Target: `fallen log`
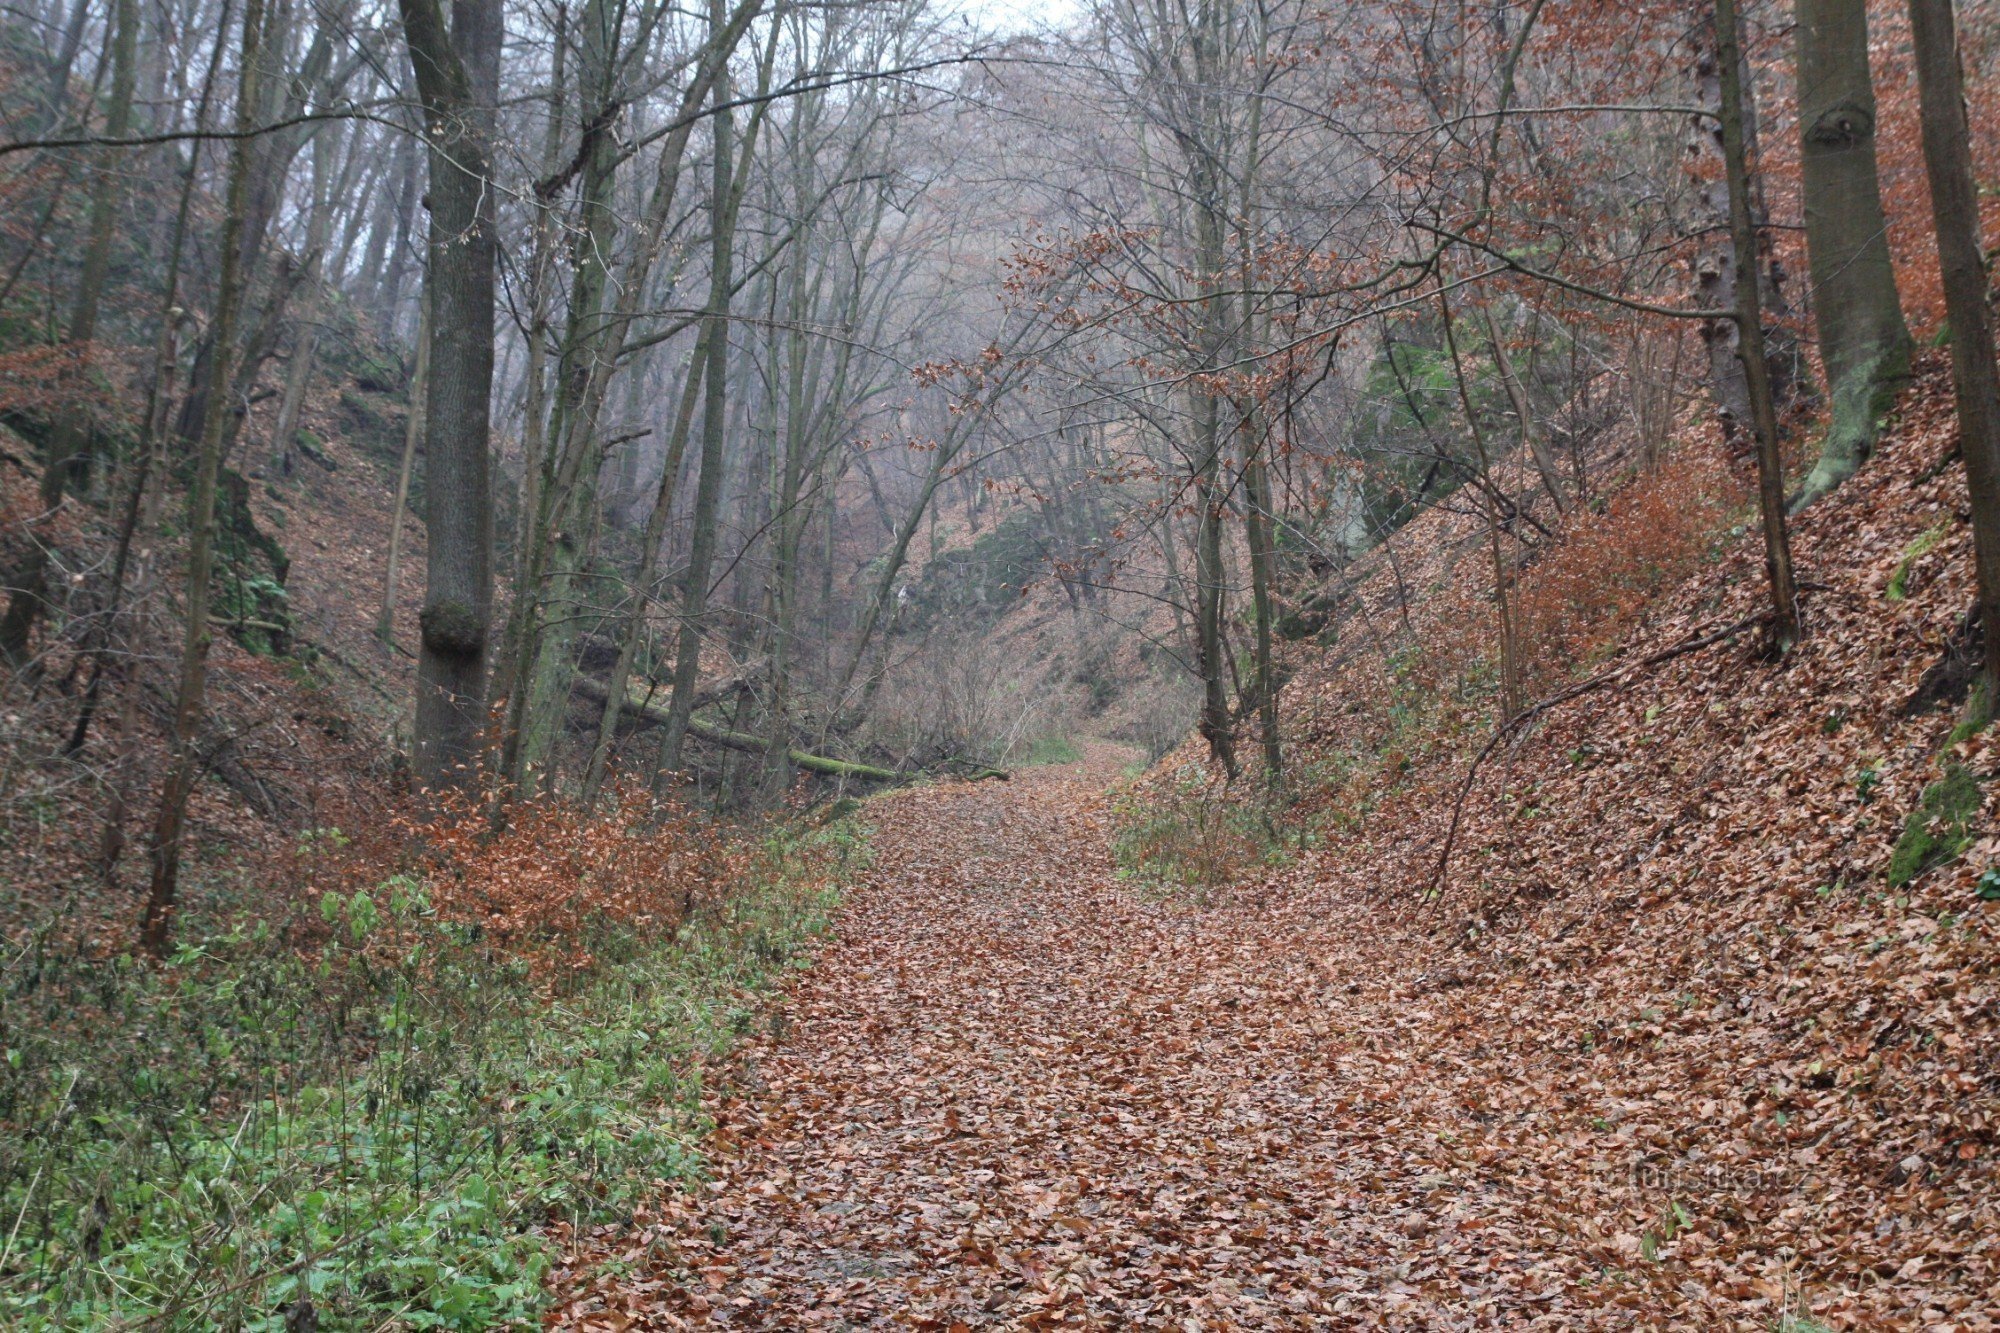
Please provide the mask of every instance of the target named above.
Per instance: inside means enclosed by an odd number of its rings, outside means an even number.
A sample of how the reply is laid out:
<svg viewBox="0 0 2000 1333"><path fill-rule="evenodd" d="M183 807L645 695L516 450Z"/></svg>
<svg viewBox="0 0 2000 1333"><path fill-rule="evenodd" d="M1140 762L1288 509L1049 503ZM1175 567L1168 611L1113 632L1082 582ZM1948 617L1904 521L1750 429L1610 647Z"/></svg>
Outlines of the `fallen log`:
<svg viewBox="0 0 2000 1333"><path fill-rule="evenodd" d="M897 771L814 754L796 749L787 749L789 760L798 768L823 775L879 782L898 782L910 776ZM689 734L699 739L744 753L761 754L767 752L768 744L763 738L738 732L699 718L690 718ZM666 726L669 720L669 709L628 698L620 706L620 718L642 726ZM577 677L574 688L578 695L599 705L607 701L607 692L603 685L588 677Z"/></svg>

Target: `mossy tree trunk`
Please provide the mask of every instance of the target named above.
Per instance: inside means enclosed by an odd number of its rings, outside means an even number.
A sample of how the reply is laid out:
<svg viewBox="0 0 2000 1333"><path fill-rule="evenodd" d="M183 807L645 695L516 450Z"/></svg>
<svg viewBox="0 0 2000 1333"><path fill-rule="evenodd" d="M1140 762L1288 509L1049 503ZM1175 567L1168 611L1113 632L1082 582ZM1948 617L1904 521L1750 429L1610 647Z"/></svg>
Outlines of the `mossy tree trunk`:
<svg viewBox="0 0 2000 1333"><path fill-rule="evenodd" d="M1793 504L1795 509L1814 501L1852 477L1872 451L1880 420L1908 375L1911 341L1898 300L1879 186L1875 142L1876 112L1868 54L1866 0L1801 0L1797 8L1796 42L1803 205L1816 326L1831 399L1831 419L1820 457Z"/></svg>

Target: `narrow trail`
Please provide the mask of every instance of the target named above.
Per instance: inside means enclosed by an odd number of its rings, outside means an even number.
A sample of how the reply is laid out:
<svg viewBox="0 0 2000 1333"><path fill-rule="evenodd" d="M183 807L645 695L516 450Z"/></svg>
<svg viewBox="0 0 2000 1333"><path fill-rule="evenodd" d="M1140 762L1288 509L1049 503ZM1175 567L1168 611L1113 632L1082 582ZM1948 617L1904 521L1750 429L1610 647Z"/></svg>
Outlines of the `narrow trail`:
<svg viewBox="0 0 2000 1333"><path fill-rule="evenodd" d="M1324 974L1298 922L1251 904L1201 908L1157 900L1115 879L1108 856L1104 790L1124 755L1099 752L1081 764L1022 773L1013 782L919 788L874 803L876 862L844 906L835 935L774 1016L772 1033L751 1043L718 1118L712 1188L669 1203L654 1278L623 1286L602 1327L1022 1327L1325 1328L1392 1323L1428 1328L1490 1322L1501 1286L1517 1301L1537 1277L1528 1259L1438 1264L1423 1239L1463 1197L1425 1178L1435 1167L1399 1137L1393 1091L1409 1066L1351 1039L1362 985ZM1444 1279L1454 1314L1431 1298Z"/></svg>

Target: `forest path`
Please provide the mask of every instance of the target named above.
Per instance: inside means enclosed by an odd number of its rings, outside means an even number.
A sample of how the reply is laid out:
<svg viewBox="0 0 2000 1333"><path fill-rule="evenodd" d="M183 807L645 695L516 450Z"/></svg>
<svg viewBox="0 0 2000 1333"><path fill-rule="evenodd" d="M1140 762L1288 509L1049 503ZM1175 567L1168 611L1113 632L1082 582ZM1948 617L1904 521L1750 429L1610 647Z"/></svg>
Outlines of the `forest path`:
<svg viewBox="0 0 2000 1333"><path fill-rule="evenodd" d="M1100 750L1078 765L1025 771L1012 781L919 788L870 803L876 860L842 908L836 935L792 988L767 1036L751 1043L718 1118L712 1189L668 1204L666 1271L610 1297L609 1327L1027 1327L1322 1328L1383 1320L1446 1327L1423 1316L1424 1257L1402 1253L1428 1231L1423 1159L1399 1145L1387 1104L1409 1066L1356 1044L1348 980L1324 976L1295 929L1251 905L1199 908L1155 899L1113 878L1104 792L1126 755Z"/></svg>

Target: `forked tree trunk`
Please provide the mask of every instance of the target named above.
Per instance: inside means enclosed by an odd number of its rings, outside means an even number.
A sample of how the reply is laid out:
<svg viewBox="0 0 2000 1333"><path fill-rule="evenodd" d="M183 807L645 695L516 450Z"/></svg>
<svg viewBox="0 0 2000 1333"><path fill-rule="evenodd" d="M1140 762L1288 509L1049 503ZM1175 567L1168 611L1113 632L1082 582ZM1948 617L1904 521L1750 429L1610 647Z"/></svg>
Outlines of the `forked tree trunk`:
<svg viewBox="0 0 2000 1333"><path fill-rule="evenodd" d="M1993 319L1987 296L1989 277L1982 252L1978 188L1972 168L1969 129L1951 0L1908 0L1920 96L1922 136L1947 313L1961 450L1966 470L1975 542L1978 609L1984 652L1981 674L1968 709L1968 722L1983 727L2000 707L2000 369L1996 369Z"/></svg>
<svg viewBox="0 0 2000 1333"><path fill-rule="evenodd" d="M1793 505L1801 508L1851 478L1872 450L1881 419L1908 375L1911 342L1897 296L1878 181L1875 139L1876 109L1869 64L1866 0L1799 0L1796 31L1803 205L1815 319L1831 402L1831 419L1820 457Z"/></svg>

